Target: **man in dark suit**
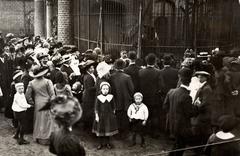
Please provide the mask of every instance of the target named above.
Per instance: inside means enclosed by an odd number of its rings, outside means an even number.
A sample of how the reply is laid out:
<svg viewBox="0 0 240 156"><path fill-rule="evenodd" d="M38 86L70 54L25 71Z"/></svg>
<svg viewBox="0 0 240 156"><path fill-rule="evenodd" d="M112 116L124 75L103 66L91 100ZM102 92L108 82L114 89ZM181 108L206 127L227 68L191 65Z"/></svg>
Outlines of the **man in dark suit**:
<svg viewBox="0 0 240 156"><path fill-rule="evenodd" d="M163 82L164 86L162 90L161 99L162 103L163 102L169 90L177 87L178 79L178 70L176 69L171 66L173 61L172 60L171 56L167 55L163 57L163 64L164 66L162 70L160 70L161 75L163 79ZM161 128L162 130L166 130L166 115L167 115L165 111L162 111L160 115L162 115L161 116L160 120L162 124L161 123Z"/></svg>
<svg viewBox="0 0 240 156"><path fill-rule="evenodd" d="M123 72L124 66L125 68L125 63L122 59L118 59L117 61L116 59L114 66L116 71L110 76L110 82L112 89L112 93L114 96L114 100L116 107L116 115L118 124L119 132L121 139L128 131L128 125L127 110L129 106L132 102L134 92L134 88L133 83L131 77Z"/></svg>
<svg viewBox="0 0 240 156"><path fill-rule="evenodd" d="M135 62L137 58L137 55L135 51L129 51L128 56L128 57L130 60L129 66L126 68L124 70L125 73L131 76L133 82L134 88L134 92L139 92L139 69L140 71L141 67L137 66Z"/></svg>
<svg viewBox="0 0 240 156"><path fill-rule="evenodd" d="M211 116L212 113L211 112L212 108L211 107L212 89L209 83L208 82L210 78L211 75L210 72L201 70L203 71L197 71L195 74L198 78L200 82L202 85L198 91L197 91L194 102L194 105L198 106L199 112L198 116L192 119L192 122L193 128L196 133L195 136L196 134L195 138L198 139L198 144L200 145L206 143L209 137L212 133Z"/></svg>
<svg viewBox="0 0 240 156"><path fill-rule="evenodd" d="M172 62L172 60L171 56L165 55L167 56L164 56L163 60L164 68L161 70L160 71L163 79L164 87L162 91L162 93L164 94L164 98L165 97L169 90L177 87L178 77L178 69L176 69L171 66Z"/></svg>
<svg viewBox="0 0 240 156"><path fill-rule="evenodd" d="M191 139L193 138L194 134L192 130L191 121L192 117L197 115L197 107L195 107L192 103L192 99L189 94L190 94L189 88L188 87L191 80L192 74L192 70L191 70L187 68L182 68L179 72L180 79L181 83L180 87L175 89L171 89L168 93L164 102L164 109L168 112L169 116L169 124L168 124L170 132L174 135L175 139L174 150L183 148L192 141ZM182 156L184 152L185 151L180 151L178 152L173 152L168 155L172 156Z"/></svg>
<svg viewBox="0 0 240 156"><path fill-rule="evenodd" d="M145 69L141 69L139 72L140 87L140 91L143 95L143 103L147 105L149 109L149 118L147 126L147 132L154 138L156 138L160 130L160 117L159 113L160 113L162 109L162 105L160 102L160 94L163 87L162 78L160 74L160 72L156 67L155 69L156 57L154 54L150 53L146 58L147 66Z"/></svg>

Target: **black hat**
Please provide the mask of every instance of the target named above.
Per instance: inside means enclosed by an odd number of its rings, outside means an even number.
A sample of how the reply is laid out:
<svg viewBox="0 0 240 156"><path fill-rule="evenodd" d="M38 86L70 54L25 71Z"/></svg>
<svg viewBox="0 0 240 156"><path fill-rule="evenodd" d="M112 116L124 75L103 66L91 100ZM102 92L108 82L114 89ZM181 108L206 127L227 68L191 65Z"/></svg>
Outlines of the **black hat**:
<svg viewBox="0 0 240 156"><path fill-rule="evenodd" d="M178 73L181 79L191 79L193 74L193 71L190 69L186 67L183 68L178 71Z"/></svg>
<svg viewBox="0 0 240 156"><path fill-rule="evenodd" d="M154 65L156 61L156 55L152 53L148 54L146 57L146 61L148 65Z"/></svg>
<svg viewBox="0 0 240 156"><path fill-rule="evenodd" d="M129 59L132 60L136 60L137 58L137 53L134 51L129 51L128 56Z"/></svg>
<svg viewBox="0 0 240 156"><path fill-rule="evenodd" d="M126 62L121 59L117 59L114 64L114 68L118 70L120 70L124 69L126 64L124 63Z"/></svg>
<svg viewBox="0 0 240 156"><path fill-rule="evenodd" d="M164 65L170 65L172 61L172 57L168 55L166 55L163 57L163 61Z"/></svg>
<svg viewBox="0 0 240 156"><path fill-rule="evenodd" d="M219 120L217 121L219 121L219 125L220 127L223 131L224 132L229 132L233 130L238 124L238 119L235 117L231 115L222 115L224 116L220 116Z"/></svg>
<svg viewBox="0 0 240 156"><path fill-rule="evenodd" d="M195 68L196 73L195 71L195 75L202 75L211 76L211 75L213 72L213 67L208 61L204 60L200 62L199 65L198 64Z"/></svg>

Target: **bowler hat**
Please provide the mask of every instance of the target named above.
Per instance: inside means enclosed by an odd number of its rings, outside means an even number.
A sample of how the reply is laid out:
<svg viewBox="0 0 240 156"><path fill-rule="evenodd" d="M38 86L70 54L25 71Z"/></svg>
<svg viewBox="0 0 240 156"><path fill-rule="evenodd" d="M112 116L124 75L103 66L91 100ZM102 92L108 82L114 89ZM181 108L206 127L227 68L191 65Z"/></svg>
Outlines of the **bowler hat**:
<svg viewBox="0 0 240 156"><path fill-rule="evenodd" d="M134 51L129 51L128 56L129 59L132 60L136 60L137 58L137 53Z"/></svg>
<svg viewBox="0 0 240 156"><path fill-rule="evenodd" d="M190 69L186 67L185 67L181 69L180 69L178 73L181 79L191 79L193 74L193 71Z"/></svg>
<svg viewBox="0 0 240 156"><path fill-rule="evenodd" d="M156 61L156 55L152 53L148 54L146 57L146 61L148 65L154 65Z"/></svg>
<svg viewBox="0 0 240 156"><path fill-rule="evenodd" d="M229 132L235 128L237 126L238 122L237 118L231 115L222 115L224 116L220 116L218 122L219 120L219 124L220 128L224 131L222 132Z"/></svg>
<svg viewBox="0 0 240 156"><path fill-rule="evenodd" d="M163 61L164 65L170 65L172 61L172 60L171 56L167 55L166 55L163 57Z"/></svg>
<svg viewBox="0 0 240 156"><path fill-rule="evenodd" d="M114 64L114 68L118 70L121 70L125 68L125 62L121 59L117 59Z"/></svg>

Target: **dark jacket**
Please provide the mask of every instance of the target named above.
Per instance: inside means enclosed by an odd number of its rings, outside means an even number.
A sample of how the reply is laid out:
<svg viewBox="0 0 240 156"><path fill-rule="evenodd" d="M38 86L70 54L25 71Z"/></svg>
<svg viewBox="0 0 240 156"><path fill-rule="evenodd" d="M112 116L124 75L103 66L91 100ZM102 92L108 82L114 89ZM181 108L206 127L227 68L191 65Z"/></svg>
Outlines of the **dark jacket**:
<svg viewBox="0 0 240 156"><path fill-rule="evenodd" d="M139 70L142 68L140 67L135 64L131 64L126 68L125 68L124 72L129 75L131 76L133 83L134 87L134 91L137 92L139 92L140 87L139 84Z"/></svg>
<svg viewBox="0 0 240 156"><path fill-rule="evenodd" d="M185 88L181 87L180 88L172 89L169 91L165 99L164 104L164 108L168 114L168 128L170 132L173 136L179 136L179 135L183 137L192 134L191 127L191 118L196 115L197 115L197 108L193 105L192 104L192 100L189 94L191 92Z"/></svg>
<svg viewBox="0 0 240 156"><path fill-rule="evenodd" d="M96 89L95 82L93 78L90 74L89 75L88 73L84 75L83 80L83 89L84 87L83 96L83 102L86 103L86 102L88 103L89 102L93 104L94 104L95 99L96 95Z"/></svg>
<svg viewBox="0 0 240 156"><path fill-rule="evenodd" d="M140 87L140 91L143 95L143 102L148 106L150 106L149 110L150 108L154 106L159 106L160 93L161 93L163 86L162 78L160 74L160 71L156 68L152 67L148 67L144 69L142 69L139 71Z"/></svg>
<svg viewBox="0 0 240 156"><path fill-rule="evenodd" d="M163 87L162 91L164 95L166 95L170 89L176 88L177 87L178 79L178 70L169 66L170 67L165 67L161 70L160 71L163 81L164 86Z"/></svg>
<svg viewBox="0 0 240 156"><path fill-rule="evenodd" d="M134 92L134 88L132 80L130 76L121 71L117 71L113 73L110 78L110 82L112 89L112 94L114 95L116 107L116 110L125 110L125 112L128 108L128 107L132 102Z"/></svg>
<svg viewBox="0 0 240 156"><path fill-rule="evenodd" d="M199 113L197 117L195 119L194 117L193 125L204 127L205 126L210 126L211 124L211 97L212 91L211 86L207 83L205 83L198 91L196 94L194 102L195 101L198 99L199 99L201 103L199 107L198 106Z"/></svg>

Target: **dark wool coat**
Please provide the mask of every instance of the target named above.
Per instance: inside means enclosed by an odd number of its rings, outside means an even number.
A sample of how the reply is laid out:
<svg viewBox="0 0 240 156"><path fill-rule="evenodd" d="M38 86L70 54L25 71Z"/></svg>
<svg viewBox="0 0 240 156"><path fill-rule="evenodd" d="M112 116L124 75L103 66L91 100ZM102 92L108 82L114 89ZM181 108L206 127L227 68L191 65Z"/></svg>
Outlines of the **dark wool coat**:
<svg viewBox="0 0 240 156"><path fill-rule="evenodd" d="M115 71L110 77L110 84L112 88L112 93L114 96L116 106L116 110L127 110L129 106L132 102L134 92L134 88L132 80L130 76L121 71Z"/></svg>
<svg viewBox="0 0 240 156"><path fill-rule="evenodd" d="M94 113L93 109L94 111L94 106L96 94L96 90L95 83L93 77L89 74L85 74L83 78L83 88L84 88L82 100L83 100L83 119L86 120L84 119L89 120L87 119L92 120L93 118ZM93 121L88 121L91 122Z"/></svg>
<svg viewBox="0 0 240 156"><path fill-rule="evenodd" d="M226 84L228 94L227 99L228 104L227 106L230 110L227 111L227 113L233 114L239 117L240 115L240 107L239 103L240 99L240 72L237 71L233 72L235 71L230 71L229 70L228 75L230 78L230 79ZM238 90L238 95L232 95L231 92L235 90Z"/></svg>
<svg viewBox="0 0 240 156"><path fill-rule="evenodd" d="M97 113L99 117L99 122L98 122L95 120L94 119L93 126L93 133L94 133L98 136L112 136L118 133L117 121L114 112L115 109L114 98L108 100L102 101L101 96L104 96L100 94L100 96L97 96L95 106L95 113ZM108 94L108 96L112 96L113 97L111 94Z"/></svg>
<svg viewBox="0 0 240 156"><path fill-rule="evenodd" d="M158 112L159 114L159 109L163 108L160 102L161 97L161 94L160 94L163 88L163 84L161 75L160 74L160 70L156 69L158 68L150 67L146 67L148 68L142 69L139 71L140 87L140 91L143 95L143 103L144 103L148 106L150 114L150 117ZM156 113L153 113L153 111L156 111Z"/></svg>
<svg viewBox="0 0 240 156"><path fill-rule="evenodd" d="M198 116L196 117L193 124L199 126L207 126L211 125L211 106L212 90L211 86L207 83L205 83L197 92L195 98L195 102L199 97L201 104L198 108L199 112Z"/></svg>
<svg viewBox="0 0 240 156"><path fill-rule="evenodd" d="M191 92L185 88L181 87L180 88L172 89L169 91L165 99L164 104L164 108L168 114L168 128L170 132L171 135L176 136L187 137L192 134L191 118L197 115L197 108L193 105L192 104L192 100L189 94Z"/></svg>
<svg viewBox="0 0 240 156"><path fill-rule="evenodd" d="M135 64L131 64L126 68L125 68L124 72L129 75L131 76L133 82L134 88L134 92L139 92L140 87L139 84L139 70L142 68L140 67Z"/></svg>
<svg viewBox="0 0 240 156"><path fill-rule="evenodd" d="M239 142L231 142L230 141L238 138L234 137L230 139L222 139L218 137L214 134L209 138L208 144L215 143L225 142L229 141L230 143L226 143L212 146L208 146L206 150L207 153L211 156L240 156L240 147Z"/></svg>
<svg viewBox="0 0 240 156"><path fill-rule="evenodd" d="M199 98L199 99L202 105L198 106L198 112L199 114L195 117L192 120L193 129L196 136L197 137L199 138L199 144L203 143L207 143L206 142L211 134L212 134L212 131L211 126L212 128L211 121L211 112L212 108L211 103L212 94L212 90L209 84L207 83L205 83L198 91L196 94L195 99L195 100Z"/></svg>
<svg viewBox="0 0 240 156"><path fill-rule="evenodd" d="M177 87L178 79L178 70L174 68L170 67L165 67L161 70L160 71L161 75L163 79L163 82L164 86L162 90L163 94L166 95L170 89L176 88Z"/></svg>

